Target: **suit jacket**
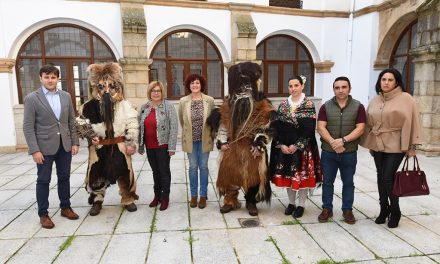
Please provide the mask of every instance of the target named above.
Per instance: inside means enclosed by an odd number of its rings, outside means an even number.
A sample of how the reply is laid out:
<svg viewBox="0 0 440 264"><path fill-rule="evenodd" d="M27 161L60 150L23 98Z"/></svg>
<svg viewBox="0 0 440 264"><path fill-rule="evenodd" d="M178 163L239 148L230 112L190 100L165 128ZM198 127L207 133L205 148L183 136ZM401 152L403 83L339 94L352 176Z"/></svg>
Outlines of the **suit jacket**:
<svg viewBox="0 0 440 264"><path fill-rule="evenodd" d="M179 121L182 127L182 150L188 153L192 153L193 142L192 137L192 132L191 109L191 102L192 98L191 94L181 98L179 102ZM211 130L206 121L212 110L215 106L213 97L203 94L202 93L203 106L204 110L203 115L202 146L202 152L207 152L212 151L213 147L213 140L211 137Z"/></svg>
<svg viewBox="0 0 440 264"><path fill-rule="evenodd" d="M58 120L55 115L45 96L42 88L39 89L27 95L24 102L24 110L23 131L29 150L29 154L39 151L44 155L53 155L58 151L61 137L64 150L68 152L71 151L72 145L79 145L79 142L75 126L75 116L70 94L60 89L59 94L61 106L61 110L60 119Z"/></svg>

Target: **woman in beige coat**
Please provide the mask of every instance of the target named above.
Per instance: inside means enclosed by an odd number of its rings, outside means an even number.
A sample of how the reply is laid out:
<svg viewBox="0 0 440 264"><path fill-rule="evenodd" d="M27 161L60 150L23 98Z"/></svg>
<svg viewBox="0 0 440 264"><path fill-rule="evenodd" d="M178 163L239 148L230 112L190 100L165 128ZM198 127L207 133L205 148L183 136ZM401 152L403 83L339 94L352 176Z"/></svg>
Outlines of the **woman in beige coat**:
<svg viewBox="0 0 440 264"><path fill-rule="evenodd" d="M206 208L208 178L208 160L210 151L213 149L213 140L211 137L211 131L209 127L205 122L214 107L214 99L208 96L203 93L205 89L206 81L203 76L196 74L190 74L185 81L185 87L191 93L180 99L179 106L179 120L182 127L182 150L187 153L189 161L189 175L191 196L190 207L194 208L198 205L200 209ZM198 191L199 170L200 172L200 190ZM197 201L199 193L201 199Z"/></svg>
<svg viewBox="0 0 440 264"><path fill-rule="evenodd" d="M373 98L370 102L367 109L367 123L365 133L361 142L362 146L369 149L373 156L377 172L377 180L380 204L380 214L375 220L375 224L384 224L387 217L389 219L388 224L389 229L397 227L401 216L399 204L399 198L392 193L394 181L394 176L404 156L415 156L415 146L420 144L420 126L419 113L415 101L410 94L404 91L404 86L400 72L395 69L387 69L380 72L376 85L376 91L378 95Z"/></svg>

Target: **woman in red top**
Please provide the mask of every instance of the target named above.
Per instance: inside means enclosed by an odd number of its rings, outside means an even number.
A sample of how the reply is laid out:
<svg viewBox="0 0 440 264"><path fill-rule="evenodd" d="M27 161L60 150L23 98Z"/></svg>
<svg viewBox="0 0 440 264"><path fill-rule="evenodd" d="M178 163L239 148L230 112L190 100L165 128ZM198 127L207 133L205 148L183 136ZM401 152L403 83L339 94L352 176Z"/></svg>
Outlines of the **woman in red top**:
<svg viewBox="0 0 440 264"><path fill-rule="evenodd" d="M147 95L149 100L146 104L142 105L139 117L139 126L140 130L139 137L139 153L142 154L146 151L148 160L153 172L154 186L154 199L150 202L149 207L155 207L161 202L160 210L167 210L169 203L169 198L171 177L170 166L170 157L175 154L176 148L178 127L177 114L174 106L170 103L164 100L164 88L161 82L155 81L148 86Z"/></svg>

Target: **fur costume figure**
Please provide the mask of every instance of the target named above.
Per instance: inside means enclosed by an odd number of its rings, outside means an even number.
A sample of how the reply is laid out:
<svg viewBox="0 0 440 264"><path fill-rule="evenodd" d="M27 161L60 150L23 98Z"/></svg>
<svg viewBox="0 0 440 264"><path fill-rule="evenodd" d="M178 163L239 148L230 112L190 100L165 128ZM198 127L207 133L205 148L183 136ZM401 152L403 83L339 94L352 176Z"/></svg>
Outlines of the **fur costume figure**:
<svg viewBox="0 0 440 264"><path fill-rule="evenodd" d="M220 155L218 177L216 184L220 194L225 196L223 205L220 210L221 213L226 213L241 206L237 198L241 187L245 193L246 204L249 214L254 216L258 214L256 203L262 201L270 202L271 192L268 174L268 161L266 145L269 140L269 123L275 112L270 102L258 91L261 73L261 68L257 63L245 62L232 66L228 73L229 97L222 105L217 113L212 114L209 122L215 130L218 126L217 147L222 150ZM215 116L220 119L219 126L215 125Z"/></svg>
<svg viewBox="0 0 440 264"><path fill-rule="evenodd" d="M122 71L120 66L116 63L107 64L93 64L88 67L89 94L90 100L83 105L77 123L77 130L81 137L89 139L89 154L87 174L85 181L87 190L90 194L88 202L93 205L90 211L90 215L98 215L101 209L107 187L118 182L121 202L128 211L137 211L134 201L138 199L136 192L136 184L132 166L131 156L137 148L138 130L137 111L123 96Z"/></svg>

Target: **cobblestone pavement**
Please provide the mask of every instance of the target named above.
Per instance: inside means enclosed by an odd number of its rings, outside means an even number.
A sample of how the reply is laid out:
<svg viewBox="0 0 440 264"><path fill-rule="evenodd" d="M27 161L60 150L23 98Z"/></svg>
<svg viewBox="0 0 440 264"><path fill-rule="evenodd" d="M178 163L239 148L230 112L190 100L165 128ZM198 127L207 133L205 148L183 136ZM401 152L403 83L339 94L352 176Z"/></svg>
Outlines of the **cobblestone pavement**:
<svg viewBox="0 0 440 264"><path fill-rule="evenodd" d="M307 202L304 216L297 221L290 216L284 216L284 210L288 202L285 190L273 187L274 194L270 205L259 204L258 226L245 228L239 223L251 218L244 207L224 215L218 212L222 202L215 188L217 172L217 150L211 152L209 163L210 175L207 207L203 209L189 208L188 167L187 158L180 150L172 158L172 184L169 210L163 211L148 207L149 201L153 198L152 173L145 155L135 154L133 164L137 177L138 211L131 213L121 208L117 186L111 186L108 190L101 214L93 217L88 215L87 193L83 187L83 181L87 166L87 151L83 146L79 154L73 158L71 181L72 208L80 215L80 219L72 221L60 216L55 173L52 180L50 195L50 213L55 223L55 228L51 230L42 229L39 224L35 195L36 167L31 158L26 153L0 154L0 263L220 263L409 263L440 263L440 157L419 157L421 167L426 171L431 191L429 196L401 198L401 207L403 215L398 228L392 229L373 223L379 211L378 198L373 160L365 149L359 150L357 172L355 176L356 188L354 210L357 221L355 225L349 225L342 221L341 202L341 181L337 178L335 186L333 222L321 223L317 221L321 204L321 189L315 190Z"/></svg>

